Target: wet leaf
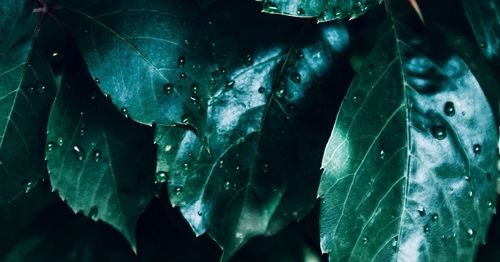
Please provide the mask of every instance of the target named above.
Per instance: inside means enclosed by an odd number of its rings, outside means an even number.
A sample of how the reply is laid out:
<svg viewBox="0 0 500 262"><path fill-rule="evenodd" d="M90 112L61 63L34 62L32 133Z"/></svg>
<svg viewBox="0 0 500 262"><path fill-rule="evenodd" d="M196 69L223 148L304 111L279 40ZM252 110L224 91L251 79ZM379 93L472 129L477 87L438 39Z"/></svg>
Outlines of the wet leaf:
<svg viewBox="0 0 500 262"><path fill-rule="evenodd" d="M157 172L166 172L168 176L168 187L171 203L177 205L197 235L207 232L224 250L223 260L227 260L246 242L254 236L274 234L292 221L302 218L314 206L322 148L326 141L336 100L332 92L337 86L328 84L334 78L339 86L349 80L350 71L339 64L345 60L341 55L348 41L346 28L338 24L318 25L312 21L306 22L288 19L278 16L261 16L258 12L245 14L241 10L249 9L258 10L258 6L248 6L244 4L230 8L223 8L221 4L208 9L208 15L217 27L210 33L217 39L214 58L219 66L213 70L213 93L209 96L199 95L207 100L206 140L201 139L192 128L158 126L156 132L156 142L158 146Z"/></svg>
<svg viewBox="0 0 500 262"><path fill-rule="evenodd" d="M135 226L139 216L152 197L154 165L153 133L150 127L143 126L125 118L97 88L85 71L78 67L76 62L72 67L69 63L63 79L63 86L57 94L49 119L47 141L54 144L51 150L47 149L46 157L52 186L75 212L80 212L95 220L101 220L113 226L128 240L134 250L135 248ZM68 56L74 60L78 55L73 54Z"/></svg>
<svg viewBox="0 0 500 262"><path fill-rule="evenodd" d="M30 191L40 179L46 175L45 164L43 160L45 127L51 103L56 90L53 74L48 60L38 42L36 32L37 28L34 24L30 31L25 31L23 35L12 34L12 37L18 36L15 45L9 47L7 51L0 53L0 113L1 117L0 122L0 204L7 202L19 195Z"/></svg>
<svg viewBox="0 0 500 262"><path fill-rule="evenodd" d="M462 59L442 42L438 41L440 33L432 30L423 30L409 3L405 1L387 1L390 26L354 80L343 102L323 158L324 171L318 194L322 199L320 219L321 243L323 251L329 253L330 261L389 261L410 260L420 261L473 260L478 244L484 241L496 200L496 173L494 165L496 158L497 131L491 109L476 79Z"/></svg>
<svg viewBox="0 0 500 262"><path fill-rule="evenodd" d="M315 17L318 21L322 22L345 18L353 19L358 17L366 12L371 8L382 2L382 0L305 0L263 0L263 11L269 13L300 17Z"/></svg>

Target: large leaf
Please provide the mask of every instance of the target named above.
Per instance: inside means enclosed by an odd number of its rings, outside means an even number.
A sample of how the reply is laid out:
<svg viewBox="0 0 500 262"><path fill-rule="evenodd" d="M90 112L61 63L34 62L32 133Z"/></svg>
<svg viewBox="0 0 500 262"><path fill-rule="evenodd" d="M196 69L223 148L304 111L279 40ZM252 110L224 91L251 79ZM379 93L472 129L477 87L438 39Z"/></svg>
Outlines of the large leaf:
<svg viewBox="0 0 500 262"><path fill-rule="evenodd" d="M259 0L263 2L263 8L264 12L275 14L281 14L290 16L305 17L316 17L318 21L323 22L347 17L353 19L363 14L372 7L382 2L382 0Z"/></svg>
<svg viewBox="0 0 500 262"><path fill-rule="evenodd" d="M495 210L497 173L495 169L497 134L491 109L478 83L463 60L437 39L439 34L433 33L431 29L423 30L407 1L386 1L389 10L390 26L354 80L342 105L323 158L324 173L320 184L319 195L322 199L320 225L322 251L329 253L330 261L469 261L474 258L477 245L484 240L491 217Z"/></svg>
<svg viewBox="0 0 500 262"><path fill-rule="evenodd" d="M0 4L0 31L2 32L2 36L0 39L0 54L2 54L12 47L17 41L25 35L27 31L33 30L33 24L37 16L33 14L33 10L36 6L36 1L30 0L3 0Z"/></svg>
<svg viewBox="0 0 500 262"><path fill-rule="evenodd" d="M469 21L478 42L483 52L487 58L493 61L498 65L500 65L500 0L486 0L482 1L466 0L461 0Z"/></svg>
<svg viewBox="0 0 500 262"><path fill-rule="evenodd" d="M347 62L339 56L348 43L347 31L343 26L335 24L318 25L312 21L305 22L277 16L263 16L258 13L258 6L241 4L228 8L221 3L207 10L207 15L216 26L210 33L217 41L213 59L224 68L213 72L214 79L213 92L209 97L192 87L192 94L207 98L206 146L193 130L186 128L157 126L156 142L159 146L157 169L158 182L166 182L168 173L168 187L172 204L179 207L197 235L208 232L224 250L223 260L227 260L240 247L253 236L275 233L291 221L302 218L314 204L318 179L322 147L326 142L336 99L332 93L349 79L349 71L344 70L336 63ZM241 10L255 10L255 12L245 12ZM232 82L226 83L226 76Z"/></svg>
<svg viewBox="0 0 500 262"><path fill-rule="evenodd" d="M153 186L154 162L153 133L150 127L142 126L124 117L113 106L111 102L100 93L88 74L82 69L67 64L68 69L65 73L62 87L58 93L51 111L48 126L46 157L52 186L75 212L81 211L94 220L102 220L119 230L135 249L135 226L139 216L152 197Z"/></svg>
<svg viewBox="0 0 500 262"><path fill-rule="evenodd" d="M10 200L22 193L29 191L39 179L46 175L45 164L43 160L45 128L50 106L55 92L54 77L51 70L49 62L38 42L37 32L38 28L34 23L34 16L29 18L32 27L27 30L10 34L11 37L19 36L10 40L17 43L10 47L4 52L0 51L0 113L1 117L0 122L0 205ZM5 31L8 35L11 30L6 26ZM26 29L22 26L19 30ZM4 29L0 28L3 35Z"/></svg>

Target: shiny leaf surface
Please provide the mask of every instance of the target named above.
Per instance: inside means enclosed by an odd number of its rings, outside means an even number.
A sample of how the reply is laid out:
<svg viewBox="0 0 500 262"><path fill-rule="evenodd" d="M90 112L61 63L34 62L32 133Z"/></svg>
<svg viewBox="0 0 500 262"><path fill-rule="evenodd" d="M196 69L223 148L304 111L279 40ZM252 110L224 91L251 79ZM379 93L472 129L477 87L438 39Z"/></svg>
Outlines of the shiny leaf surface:
<svg viewBox="0 0 500 262"><path fill-rule="evenodd" d="M478 245L483 242L496 204L496 185L497 173L495 169L497 137L497 131L490 107L476 79L462 59L447 48L431 30L423 31L416 15L407 1L388 1L390 26L352 83L340 110L323 158L324 171L319 190L321 199L320 229L322 250L329 253L330 261L469 261L473 259Z"/></svg>
<svg viewBox="0 0 500 262"><path fill-rule="evenodd" d="M321 22L330 21L335 19L348 18L353 19L358 17L366 12L371 8L382 2L382 0L263 0L263 11L269 13L300 17L316 17L317 20Z"/></svg>
<svg viewBox="0 0 500 262"><path fill-rule="evenodd" d="M44 146L44 134L51 102L55 93L54 77L48 60L36 39L36 34L32 36L36 29L33 25L30 32L25 32L21 39L16 39L17 43L5 52L0 54L0 117L0 167L0 204L7 202L21 194L30 191L37 181L46 175L45 164L43 160Z"/></svg>
<svg viewBox="0 0 500 262"><path fill-rule="evenodd" d="M348 39L346 28L339 24L318 25L311 21L304 23L279 16L259 15L258 5L241 5L236 8L225 8L215 5L209 14L212 22L220 27L210 33L218 39L214 60L223 67L214 71L214 91L207 101L207 141L202 141L193 129L186 128L157 126L156 141L158 146L157 183L167 182L172 205L178 206L197 235L208 232L224 250L223 260L229 259L236 250L254 236L273 234L293 220L301 219L315 203L315 193L320 172L320 162L322 147L326 142L336 100L331 92L338 86L329 84L333 78L339 86L348 79L349 71L339 65L344 59L341 55L346 46ZM241 11L250 8L258 12L245 14ZM331 75L330 70L337 71Z"/></svg>
<svg viewBox="0 0 500 262"><path fill-rule="evenodd" d="M46 154L52 187L59 192L60 197L76 212L80 211L94 220L101 220L111 225L120 231L135 250L135 226L139 216L152 197L154 165L153 133L151 128L140 125L124 117L119 111L115 109L110 101L102 95L84 70L71 68L64 73L63 86L57 95L49 117Z"/></svg>
<svg viewBox="0 0 500 262"><path fill-rule="evenodd" d="M36 6L36 1L28 0L2 0L0 7L0 27L2 35L0 39L0 54L4 53L9 49L26 34L27 31L33 31L34 24L38 15L33 14L33 10Z"/></svg>

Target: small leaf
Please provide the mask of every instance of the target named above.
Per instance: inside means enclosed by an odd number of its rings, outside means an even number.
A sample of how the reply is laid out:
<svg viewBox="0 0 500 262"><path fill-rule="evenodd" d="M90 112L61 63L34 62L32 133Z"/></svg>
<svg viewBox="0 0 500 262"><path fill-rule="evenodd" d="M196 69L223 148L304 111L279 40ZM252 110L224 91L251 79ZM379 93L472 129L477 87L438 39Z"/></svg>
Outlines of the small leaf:
<svg viewBox="0 0 500 262"><path fill-rule="evenodd" d="M263 0L263 11L269 13L300 17L315 17L320 22L330 21L330 20L346 18L354 19L362 15L370 9L383 1L381 0L305 0Z"/></svg>
<svg viewBox="0 0 500 262"><path fill-rule="evenodd" d="M324 171L319 190L321 199L320 224L321 244L323 251L329 253L330 261L398 261L402 260L423 261L473 260L478 246L485 239L496 199L496 173L495 169L497 133L491 109L477 81L463 60L438 40L440 33L429 30L417 34L409 28L421 26L419 21L409 20L413 11L406 1L387 1L391 25L354 80L342 105L323 158ZM450 114L450 102L454 104L454 114Z"/></svg>
<svg viewBox="0 0 500 262"><path fill-rule="evenodd" d="M106 222L121 232L135 250L135 226L139 216L152 197L154 177L154 163L153 134L151 128L142 126L123 117L119 111L98 90L83 69L69 66L63 77L63 86L57 95L49 117L47 142L56 144L52 150L47 150L48 167L52 186L76 213L81 211L90 218ZM67 57L79 57L73 54Z"/></svg>

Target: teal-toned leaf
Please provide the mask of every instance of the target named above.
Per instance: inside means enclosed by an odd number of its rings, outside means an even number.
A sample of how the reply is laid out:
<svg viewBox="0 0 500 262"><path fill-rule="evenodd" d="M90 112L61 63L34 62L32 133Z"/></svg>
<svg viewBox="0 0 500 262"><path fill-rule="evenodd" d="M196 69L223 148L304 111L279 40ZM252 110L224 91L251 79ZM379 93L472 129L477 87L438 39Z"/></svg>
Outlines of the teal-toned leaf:
<svg viewBox="0 0 500 262"><path fill-rule="evenodd" d="M0 54L0 183L0 204L7 202L19 195L30 190L46 173L45 165L43 157L45 128L51 103L56 89L54 79L49 62L33 34L35 30L34 26L30 32L26 32L22 39L17 39L17 43L6 51Z"/></svg>
<svg viewBox="0 0 500 262"><path fill-rule="evenodd" d="M321 199L320 232L322 250L328 253L331 261L473 261L478 244L483 242L496 204L496 185L497 173L495 169L497 137L497 131L490 107L476 79L462 59L451 51L432 30L422 30L421 24L407 1L388 1L390 26L354 80L342 105L323 158L324 171L319 190Z"/></svg>
<svg viewBox="0 0 500 262"><path fill-rule="evenodd" d="M475 1L473 0L461 0L462 4L465 10L468 19L481 49L487 58L493 61L498 65L500 65L500 0L495 0Z"/></svg>
<svg viewBox="0 0 500 262"><path fill-rule="evenodd" d="M10 48L29 31L33 31L35 21L37 16L33 12L33 10L36 6L37 1L29 0L3 0L0 4L0 31L2 35L0 38L0 54L4 53Z"/></svg>
<svg viewBox="0 0 500 262"><path fill-rule="evenodd" d="M383 0L261 0L263 3L263 11L268 13L299 17L315 17L320 22L330 21L336 19L348 18L353 19L358 17L366 12L371 8L381 3Z"/></svg>
<svg viewBox="0 0 500 262"><path fill-rule="evenodd" d="M135 250L135 226L139 216L152 197L154 166L153 131L150 127L143 126L125 118L97 88L85 71L67 64L68 69L65 73L62 87L56 97L48 122L47 149L46 155L52 188L59 192L60 197L76 212L81 211L90 218L106 222L121 232ZM75 58L74 54L69 56Z"/></svg>
<svg viewBox="0 0 500 262"><path fill-rule="evenodd" d="M318 25L312 21L307 22L250 12L241 10L258 10L259 6L242 4L235 8L225 8L223 2L206 10L214 25L219 25L210 33L218 39L213 59L223 67L213 71L213 92L209 97L191 88L193 94L207 99L207 141L201 140L194 130L188 128L157 126L156 141L158 145L157 183L167 182L171 203L177 205L197 235L207 232L224 250L223 260L229 259L246 241L255 236L273 234L294 220L298 220L309 212L314 203L318 179L322 147L326 142L337 98L330 92L343 90L330 83L334 80L340 87L348 81L350 74L339 64L348 62L340 56L348 42L347 28L337 24Z"/></svg>

